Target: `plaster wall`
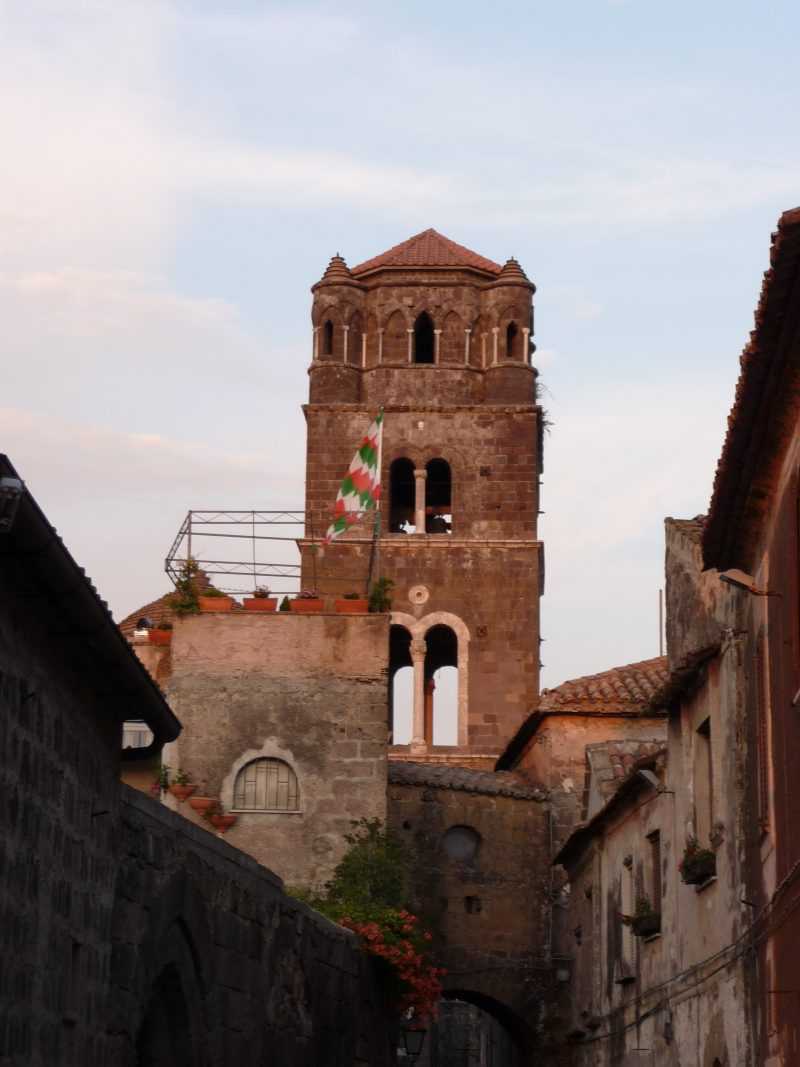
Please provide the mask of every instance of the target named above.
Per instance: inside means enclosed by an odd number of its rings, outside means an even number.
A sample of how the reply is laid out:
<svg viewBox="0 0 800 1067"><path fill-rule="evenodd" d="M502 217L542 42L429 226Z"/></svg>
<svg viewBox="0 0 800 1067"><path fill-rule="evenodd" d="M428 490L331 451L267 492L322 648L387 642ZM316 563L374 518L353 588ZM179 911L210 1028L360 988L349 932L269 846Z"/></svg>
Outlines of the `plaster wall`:
<svg viewBox="0 0 800 1067"><path fill-rule="evenodd" d="M163 762L191 773L199 793L220 799L225 809L237 813L237 823L227 832L230 842L277 872L291 886L320 886L330 877L346 846L343 837L359 817L386 817L387 688L388 617L383 615L344 616L338 615L249 614L244 612L203 614L178 620L173 631L172 673L167 692L172 706L184 725L179 740L164 748ZM258 757L278 758L288 763L298 777L299 809L291 812L237 811L234 807L234 784L238 771ZM188 804L180 808L192 821L198 819Z"/></svg>

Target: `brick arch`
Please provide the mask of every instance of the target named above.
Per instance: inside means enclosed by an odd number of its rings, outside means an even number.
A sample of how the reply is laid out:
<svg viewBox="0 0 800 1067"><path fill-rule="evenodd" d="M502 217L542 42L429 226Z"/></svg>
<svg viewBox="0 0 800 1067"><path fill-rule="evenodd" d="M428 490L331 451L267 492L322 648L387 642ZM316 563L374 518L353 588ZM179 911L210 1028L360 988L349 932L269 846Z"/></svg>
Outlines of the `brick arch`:
<svg viewBox="0 0 800 1067"><path fill-rule="evenodd" d="M398 309L390 314L385 321L383 328L383 363L404 364L408 363L408 320L405 312Z"/></svg>
<svg viewBox="0 0 800 1067"><path fill-rule="evenodd" d="M441 324L442 332L440 336L439 363L447 365L453 365L464 366L465 343L464 324L460 315L456 311L452 310L447 313Z"/></svg>
<svg viewBox="0 0 800 1067"><path fill-rule="evenodd" d="M494 1018L511 1036L520 1056L524 1057L532 1052L534 1048L535 1036L528 1023L521 1018L518 1013L493 991L487 992L484 988L472 987L472 983L465 983L462 976L454 975L450 981L445 977L443 996L443 1000L459 1000L473 1005Z"/></svg>

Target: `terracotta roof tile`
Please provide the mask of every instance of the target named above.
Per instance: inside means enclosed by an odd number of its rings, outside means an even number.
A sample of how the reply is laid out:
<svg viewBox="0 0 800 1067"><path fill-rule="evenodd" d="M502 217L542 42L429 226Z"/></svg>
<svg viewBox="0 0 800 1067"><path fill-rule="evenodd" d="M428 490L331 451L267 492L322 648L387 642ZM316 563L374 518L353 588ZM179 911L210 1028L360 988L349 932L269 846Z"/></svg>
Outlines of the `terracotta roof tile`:
<svg viewBox="0 0 800 1067"><path fill-rule="evenodd" d="M388 777L391 784L415 786L420 785L486 795L499 795L520 799L542 800L546 798L545 792L533 786L521 777L509 772L479 771L452 765L430 764L390 760L388 766Z"/></svg>
<svg viewBox="0 0 800 1067"><path fill-rule="evenodd" d="M376 256L352 268L351 275L358 276L383 268L446 267L465 267L475 269L488 274L499 275L502 269L500 265L454 242L431 228L420 233Z"/></svg>
<svg viewBox="0 0 800 1067"><path fill-rule="evenodd" d="M542 691L538 707L539 711L573 712L602 711L611 713L623 711L645 711L651 707L653 701L669 681L668 661L666 655L616 668L597 674L566 681L557 687Z"/></svg>
<svg viewBox="0 0 800 1067"><path fill-rule="evenodd" d="M765 273L755 317L755 328L740 358L741 368L723 447L717 468L707 522L703 534L704 565L722 570L736 565L747 569L746 547L748 530L758 523L769 503L776 464L780 462L780 443L793 429L790 412L797 401L799 366L787 333L798 330L798 287L800 283L800 207L784 213L772 238L769 270Z"/></svg>
<svg viewBox="0 0 800 1067"><path fill-rule="evenodd" d="M176 615L172 607L172 599L176 592L172 591L155 600L144 605L124 618L118 625L123 634L128 638L132 637L137 622L140 618L147 617L156 625L166 622L174 623ZM195 579L198 591L201 593L212 584L206 573L200 569Z"/></svg>

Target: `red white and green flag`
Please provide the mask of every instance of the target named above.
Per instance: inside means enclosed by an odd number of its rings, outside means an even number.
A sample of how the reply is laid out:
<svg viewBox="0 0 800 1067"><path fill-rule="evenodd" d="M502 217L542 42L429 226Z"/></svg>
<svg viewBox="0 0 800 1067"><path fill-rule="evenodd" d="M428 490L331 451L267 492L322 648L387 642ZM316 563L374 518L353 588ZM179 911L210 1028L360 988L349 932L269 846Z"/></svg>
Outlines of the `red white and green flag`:
<svg viewBox="0 0 800 1067"><path fill-rule="evenodd" d="M381 484L381 460L383 421L382 409L368 429L350 465L347 473L339 489L334 507L333 518L323 540L323 544L328 544L360 519L366 511L378 509Z"/></svg>

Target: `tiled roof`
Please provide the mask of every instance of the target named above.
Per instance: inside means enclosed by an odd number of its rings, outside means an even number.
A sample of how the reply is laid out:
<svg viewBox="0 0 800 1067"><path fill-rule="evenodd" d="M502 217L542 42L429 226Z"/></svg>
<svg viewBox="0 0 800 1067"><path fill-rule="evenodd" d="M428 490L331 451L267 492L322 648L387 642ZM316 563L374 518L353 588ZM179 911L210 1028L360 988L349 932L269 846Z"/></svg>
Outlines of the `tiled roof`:
<svg viewBox="0 0 800 1067"><path fill-rule="evenodd" d="M171 603L176 592L172 591L155 600L144 605L128 615L118 624L120 629L126 638L132 637L137 621L144 617L148 618L156 625L166 622L174 623L176 615ZM204 571L200 570L194 579L197 589L201 593L212 584Z"/></svg>
<svg viewBox="0 0 800 1067"><path fill-rule="evenodd" d="M499 275L502 269L500 265L454 242L431 228L352 268L351 274L357 276L383 268L448 267L464 267L471 268L494 275Z"/></svg>
<svg viewBox="0 0 800 1067"><path fill-rule="evenodd" d="M436 788L457 790L484 795L499 795L518 799L545 800L545 792L531 785L522 778L510 772L479 771L452 765L439 765L390 760L388 766L388 777L391 784L415 786L428 786Z"/></svg>
<svg viewBox="0 0 800 1067"><path fill-rule="evenodd" d="M800 207L782 214L772 240L769 270L765 273L755 319L755 327L739 361L741 368L721 455L717 468L709 513L703 536L704 564L722 570L737 566L747 569L746 549L749 531L757 526L769 504L783 445L794 429L793 417L800 399L800 368L790 330L796 338L798 328L796 312L800 279Z"/></svg>
<svg viewBox="0 0 800 1067"><path fill-rule="evenodd" d="M596 804L603 805L616 791L625 779L648 757L656 757L666 753L666 723L660 729L661 736L647 740L622 740L598 742L586 746L587 771L593 795L588 798L589 808L587 817L592 817L598 809L591 805Z"/></svg>
<svg viewBox="0 0 800 1067"><path fill-rule="evenodd" d="M597 674L566 681L556 688L542 690L538 711L563 712L595 712L644 711L650 708L660 692L669 681L668 661L666 655L616 668Z"/></svg>

